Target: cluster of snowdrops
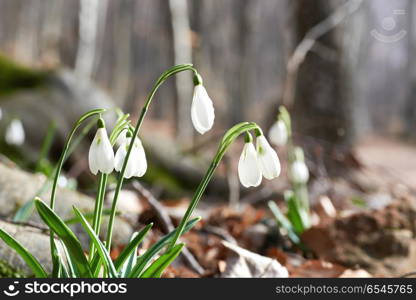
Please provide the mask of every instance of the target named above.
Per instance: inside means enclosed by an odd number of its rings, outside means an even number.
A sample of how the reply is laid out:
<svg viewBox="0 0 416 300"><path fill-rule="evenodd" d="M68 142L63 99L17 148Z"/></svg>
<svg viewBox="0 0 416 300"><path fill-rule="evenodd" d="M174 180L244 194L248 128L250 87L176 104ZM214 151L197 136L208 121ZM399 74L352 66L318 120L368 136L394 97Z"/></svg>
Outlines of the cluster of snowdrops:
<svg viewBox="0 0 416 300"><path fill-rule="evenodd" d="M109 257L118 199L124 179L143 176L147 169L147 164L145 150L139 136L140 128L152 101L159 87L170 77L180 72L191 71L194 76L194 91L191 110L192 124L201 135L213 128L215 116L213 103L203 85L202 77L191 64L176 65L164 72L155 83L141 111L136 125L132 126L127 114L121 114L110 134L108 134L102 115L106 113L104 109L96 109L86 113L77 121L68 136L56 168L52 182L51 198L48 204L37 197L34 201L38 213L50 230L50 242L52 269L47 271L28 250L28 249L6 232L0 229L0 238L16 251L32 270L36 277L76 278L81 277L160 277L165 269L181 252L184 245L179 242L180 236L194 226L200 219L191 217L216 169L228 148L239 136L244 135L245 144L238 165L238 173L241 184L245 187L255 187L260 185L263 177L270 180L279 176L281 169L277 153L270 145L259 126L253 122L244 122L237 124L228 130L220 142L216 153L209 167L196 190L186 211L177 228L162 238L138 257L137 249L153 225L149 224L132 236L130 242L114 261ZM80 241L68 226L54 211L56 203L57 183L73 139L81 125L89 118L97 118L97 130L89 150L89 168L92 173L99 176L95 205L92 220L88 220L80 210L74 207L74 212L90 239L89 251L85 253ZM110 214L106 232L106 239L101 240L100 236L103 219L103 207L108 175L114 171L119 172L117 184L111 204ZM278 119L270 131L269 138L277 145L284 145L288 139L288 126ZM306 182L309 175L308 170L302 159L292 161L291 175L294 180ZM253 142L253 134L256 139L256 146ZM113 148L118 145L115 154Z"/></svg>

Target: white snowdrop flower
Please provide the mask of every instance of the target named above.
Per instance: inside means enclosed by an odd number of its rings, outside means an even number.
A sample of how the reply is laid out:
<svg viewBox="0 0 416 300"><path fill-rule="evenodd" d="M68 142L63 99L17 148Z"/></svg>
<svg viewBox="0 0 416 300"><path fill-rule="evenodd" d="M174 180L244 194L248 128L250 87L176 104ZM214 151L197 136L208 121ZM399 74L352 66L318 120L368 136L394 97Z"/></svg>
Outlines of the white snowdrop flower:
<svg viewBox="0 0 416 300"><path fill-rule="evenodd" d="M128 161L124 175L124 178L130 178L134 176L137 177L142 177L147 170L147 162L145 153L144 148L139 138L136 138L134 142L132 150ZM125 142L120 146L116 153L115 158L115 170L119 172L121 171L124 161L126 157L129 146L131 142L131 137L127 137Z"/></svg>
<svg viewBox="0 0 416 300"><path fill-rule="evenodd" d="M114 168L114 153L105 128L104 125L104 121L101 119L99 119L98 124L98 129L90 147L89 152L89 167L92 173L96 175L99 171L103 173L108 174L112 172Z"/></svg>
<svg viewBox="0 0 416 300"><path fill-rule="evenodd" d="M303 161L295 161L291 166L290 172L292 180L297 183L305 183L308 181L309 177L309 171L306 165Z"/></svg>
<svg viewBox="0 0 416 300"><path fill-rule="evenodd" d="M57 185L58 183L58 186L62 187L66 187L68 184L68 180L66 176L62 175L61 174L58 178Z"/></svg>
<svg viewBox="0 0 416 300"><path fill-rule="evenodd" d="M22 122L18 119L13 119L9 125L6 130L5 137L6 144L19 146L23 144L25 140L25 133L24 128Z"/></svg>
<svg viewBox="0 0 416 300"><path fill-rule="evenodd" d="M3 113L1 107L0 110L0 121L2 119Z"/></svg>
<svg viewBox="0 0 416 300"><path fill-rule="evenodd" d="M290 176L292 180L296 183L307 183L307 182L309 178L309 171L307 166L304 161L304 155L303 151L300 147L296 147L294 150L294 157L295 157L294 161L290 167Z"/></svg>
<svg viewBox="0 0 416 300"><path fill-rule="evenodd" d="M211 129L213 125L215 117L213 103L211 99L208 95L206 90L202 84L202 80L199 75L195 75L194 80L195 84L191 109L191 116L193 124L196 130L201 134L203 134Z"/></svg>
<svg viewBox="0 0 416 300"><path fill-rule="evenodd" d="M260 169L262 174L265 178L270 180L279 176L280 175L281 167L279 159L276 152L270 145L262 133L261 135L257 135L257 155Z"/></svg>
<svg viewBox="0 0 416 300"><path fill-rule="evenodd" d="M283 146L287 143L288 139L288 133L287 128L283 120L277 120L272 126L269 131L269 140L274 144L277 146Z"/></svg>
<svg viewBox="0 0 416 300"><path fill-rule="evenodd" d="M238 175L241 183L245 188L259 186L262 180L262 174L260 170L257 158L257 153L255 147L252 142L251 136L247 135L248 137L246 140L242 153L239 160L238 169Z"/></svg>

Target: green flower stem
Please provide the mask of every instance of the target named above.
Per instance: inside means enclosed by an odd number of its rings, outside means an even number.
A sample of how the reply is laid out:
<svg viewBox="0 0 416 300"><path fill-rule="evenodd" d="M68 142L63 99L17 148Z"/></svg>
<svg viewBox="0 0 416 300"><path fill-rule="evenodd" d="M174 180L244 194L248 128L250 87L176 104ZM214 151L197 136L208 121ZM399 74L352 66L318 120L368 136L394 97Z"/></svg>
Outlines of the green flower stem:
<svg viewBox="0 0 416 300"><path fill-rule="evenodd" d="M97 235L99 235L101 224L104 200L108 175L103 173L100 173L98 189L95 202L95 206L94 210L92 227L94 231ZM95 249L95 245L91 240L90 245L89 258L91 263L94 256Z"/></svg>
<svg viewBox="0 0 416 300"><path fill-rule="evenodd" d="M224 155L229 147L240 135L255 129L260 129L256 123L250 122L244 122L236 125L227 131L222 140L215 156L202 180L199 185L179 225L174 237L171 242L169 246L168 251L175 246L177 241L182 234L185 226L199 202L208 184L211 180L215 171Z"/></svg>
<svg viewBox="0 0 416 300"><path fill-rule="evenodd" d="M116 188L114 194L108 226L106 242L106 246L109 251L111 248L111 243L116 211L116 207L119 195L124 179L124 174L126 169L127 163L131 153L134 143L135 138L138 134L142 124L145 116L153 99L155 94L161 85L171 76L184 71L188 70L194 72L194 74L198 74L195 68L190 64L184 64L180 65L177 65L169 69L162 74L157 80L148 96L144 106L141 111L139 118L133 133L133 138L132 138L120 173L118 179Z"/></svg>
<svg viewBox="0 0 416 300"><path fill-rule="evenodd" d="M293 143L292 124L290 114L284 106L280 106L279 111L279 116L281 120L285 123L288 134L288 140L287 145L288 157L289 165L292 165L296 159L294 141ZM309 201L308 196L307 185L305 184L292 183L296 201L297 201L299 206L306 210L309 215ZM289 167L289 173L290 169ZM290 172L289 176L290 177Z"/></svg>
<svg viewBox="0 0 416 300"><path fill-rule="evenodd" d="M75 124L66 140L64 147L59 160L57 166L54 179L52 185L51 195L50 200L50 206L51 210L54 210L56 198L57 183L61 173L64 161L69 150L72 139L76 131L81 125L85 120L95 115L97 115L105 111L105 109L95 109L88 112L81 116ZM59 263L57 257L57 251L55 247L54 239L54 235L52 231L50 233L50 242L51 252L53 263L53 274L56 275L58 271L59 267Z"/></svg>

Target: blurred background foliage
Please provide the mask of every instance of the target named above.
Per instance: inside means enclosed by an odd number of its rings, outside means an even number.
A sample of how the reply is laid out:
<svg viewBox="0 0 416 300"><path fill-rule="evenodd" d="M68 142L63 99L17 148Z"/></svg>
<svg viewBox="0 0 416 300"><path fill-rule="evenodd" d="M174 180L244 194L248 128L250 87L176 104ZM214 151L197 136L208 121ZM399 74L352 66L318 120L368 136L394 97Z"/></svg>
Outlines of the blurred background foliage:
<svg viewBox="0 0 416 300"><path fill-rule="evenodd" d="M56 122L58 141L67 131L72 121L83 112L94 107L118 107L135 117L153 82L163 70L176 63L192 62L196 65L215 104L216 112L216 136L237 122L248 120L257 122L266 129L272 124L280 104L285 104L293 114L295 138L306 148L350 147L359 141L373 135L388 135L407 139L415 136L414 124L416 117L413 90L416 85L414 50L416 43L415 24L416 4L410 0L389 1L385 0L296 0L228 0L224 1L150 0L73 0L0 0L0 106L4 111L5 119L18 116L29 130L28 147L35 153L39 150L51 121ZM149 126L156 131L162 130L188 153L196 154L215 139L195 136L189 115L192 96L191 74L182 74L166 83L151 108ZM386 38L405 31L404 37L387 42L374 35L374 30ZM165 175L166 160L156 153L160 171ZM161 176L174 189L179 186L176 179ZM59 142L51 146L52 153L59 151ZM74 176L79 173L79 166L71 169ZM161 175L149 174L149 179Z"/></svg>

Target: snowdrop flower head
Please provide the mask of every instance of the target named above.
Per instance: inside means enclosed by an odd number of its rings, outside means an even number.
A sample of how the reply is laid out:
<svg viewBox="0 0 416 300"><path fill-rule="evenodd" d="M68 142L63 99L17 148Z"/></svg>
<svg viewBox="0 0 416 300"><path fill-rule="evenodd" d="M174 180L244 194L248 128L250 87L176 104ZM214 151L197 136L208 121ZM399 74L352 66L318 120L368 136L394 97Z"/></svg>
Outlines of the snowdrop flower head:
<svg viewBox="0 0 416 300"><path fill-rule="evenodd" d="M259 186L262 180L262 174L260 170L257 158L257 153L255 147L252 142L252 136L248 133L247 133L244 147L239 160L238 167L238 175L241 183L245 188L251 187L255 187Z"/></svg>
<svg viewBox="0 0 416 300"><path fill-rule="evenodd" d="M114 153L106 131L105 126L104 120L100 118L97 123L98 128L89 150L89 167L91 172L96 175L99 171L103 173L108 174L112 172L114 168Z"/></svg>
<svg viewBox="0 0 416 300"><path fill-rule="evenodd" d="M257 155L260 169L262 173L265 178L270 180L279 176L280 175L281 167L279 159L276 152L270 145L267 140L264 136L261 130L257 129L256 131L257 141L256 139L257 145Z"/></svg>
<svg viewBox="0 0 416 300"><path fill-rule="evenodd" d="M202 77L197 73L194 77L194 85L195 83L191 111L191 118L194 126L197 131L201 134L203 134L211 129L213 125L215 117L213 103L211 99L208 95L206 90L202 83Z"/></svg>
<svg viewBox="0 0 416 300"><path fill-rule="evenodd" d="M0 107L0 121L2 119L3 113L2 109Z"/></svg>
<svg viewBox="0 0 416 300"><path fill-rule="evenodd" d="M290 175L292 180L296 183L307 183L307 182L309 178L309 171L304 161L304 156L303 152L301 148L297 147L295 150L295 160L292 164L290 168Z"/></svg>
<svg viewBox="0 0 416 300"><path fill-rule="evenodd" d="M283 146L287 143L288 139L288 131L286 125L283 120L278 119L272 126L269 131L269 140L274 144L277 146Z"/></svg>
<svg viewBox="0 0 416 300"><path fill-rule="evenodd" d="M23 144L25 140L25 133L24 128L22 122L18 119L13 119L10 123L6 130L5 136L5 140L7 144L12 145L19 146Z"/></svg>
<svg viewBox="0 0 416 300"><path fill-rule="evenodd" d="M142 143L137 136L134 141L133 147L128 161L126 167L124 174L124 178L139 177L143 176L147 170L147 162L145 152ZM121 144L116 153L115 158L115 170L119 172L122 170L123 164L127 154L131 141L132 137L130 132L127 132L126 139L123 144Z"/></svg>

